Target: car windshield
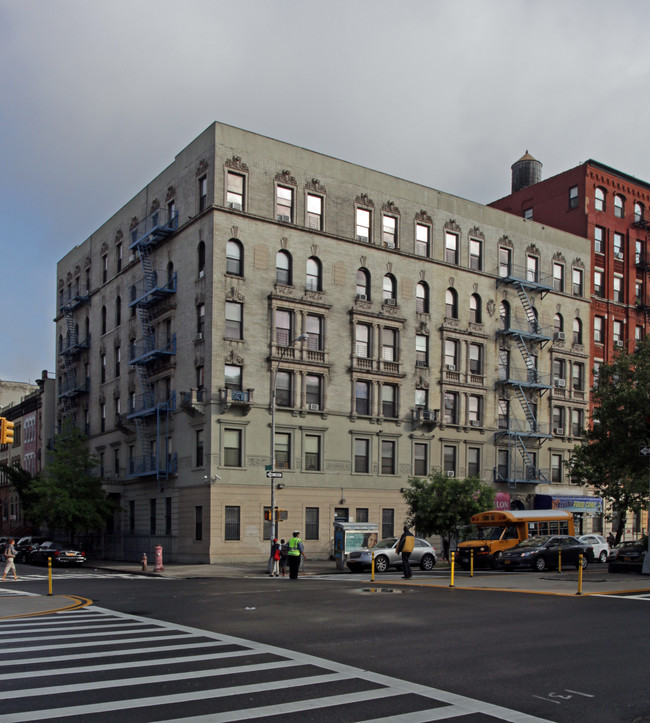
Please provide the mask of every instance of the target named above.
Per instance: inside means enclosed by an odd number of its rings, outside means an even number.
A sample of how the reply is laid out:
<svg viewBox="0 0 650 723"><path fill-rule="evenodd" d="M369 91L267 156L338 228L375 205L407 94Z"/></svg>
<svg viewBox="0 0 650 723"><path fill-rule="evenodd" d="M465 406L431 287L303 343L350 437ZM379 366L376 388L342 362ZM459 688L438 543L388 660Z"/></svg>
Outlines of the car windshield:
<svg viewBox="0 0 650 723"><path fill-rule="evenodd" d="M374 549L384 549L393 547L396 541L396 538L387 538L383 540L382 540L376 545Z"/></svg>
<svg viewBox="0 0 650 723"><path fill-rule="evenodd" d="M461 528L459 538L460 536L460 541L487 540L499 540L505 528L497 526L495 527L486 527L484 526L478 527L474 525L468 525Z"/></svg>
<svg viewBox="0 0 650 723"><path fill-rule="evenodd" d="M539 536L535 537L529 538L519 543L518 548L527 548L538 547L542 546L547 543L551 536Z"/></svg>

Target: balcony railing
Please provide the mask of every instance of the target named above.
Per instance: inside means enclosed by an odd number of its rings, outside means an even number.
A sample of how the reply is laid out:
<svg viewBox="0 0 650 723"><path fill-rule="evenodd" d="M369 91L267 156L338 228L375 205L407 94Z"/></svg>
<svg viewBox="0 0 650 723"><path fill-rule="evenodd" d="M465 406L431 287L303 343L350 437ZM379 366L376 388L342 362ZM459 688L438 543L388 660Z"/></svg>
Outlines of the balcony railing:
<svg viewBox="0 0 650 723"><path fill-rule="evenodd" d="M81 304L88 303L90 299L89 291L88 289L78 290L74 291L70 289L60 295L60 310L72 310Z"/></svg>
<svg viewBox="0 0 650 723"><path fill-rule="evenodd" d="M164 477L177 473L178 469L178 462L177 453L172 453L167 455L163 455L162 459L158 460L155 455L147 455L134 457L128 460L128 476L133 477L151 476Z"/></svg>
<svg viewBox="0 0 650 723"><path fill-rule="evenodd" d="M510 384L540 389L551 389L551 379L550 374L543 374L536 370L531 370L512 367L508 369L499 368L499 373L498 384Z"/></svg>
<svg viewBox="0 0 650 723"><path fill-rule="evenodd" d="M70 398L89 391L90 383L89 377L85 377L77 381L76 375L73 375L62 382L58 394L59 398Z"/></svg>
<svg viewBox="0 0 650 723"><path fill-rule="evenodd" d="M543 275L536 271L525 266L511 264L507 266L498 265L497 270L498 283L508 283L520 285L533 289L544 291L551 291L553 288L553 278L552 274Z"/></svg>
<svg viewBox="0 0 650 723"><path fill-rule="evenodd" d="M177 289L177 275L175 271L171 276L164 284L158 284L159 273L154 271L152 277L143 279L137 282L131 289L131 297L129 303L129 307L138 306L147 306L176 293Z"/></svg>
<svg viewBox="0 0 650 723"><path fill-rule="evenodd" d="M130 353L129 364L136 365L140 365L147 364L158 359L175 355L176 353L176 336L175 334L164 342L156 342L155 337L149 337L133 344L130 348Z"/></svg>
<svg viewBox="0 0 650 723"><path fill-rule="evenodd" d="M146 217L131 229L131 242L129 248L132 249L139 245L149 245L157 243L177 231L178 227L178 211L171 212L165 208L159 208Z"/></svg>
<svg viewBox="0 0 650 723"><path fill-rule="evenodd" d="M147 393L135 396L134 402L127 415L127 419L140 418L155 415L160 411L166 413L175 411L176 407L176 395L173 391L169 397L158 396L153 393Z"/></svg>
<svg viewBox="0 0 650 723"><path fill-rule="evenodd" d="M80 341L77 337L66 340L63 342L68 342L67 345L62 347L59 351L59 356L66 356L70 357L78 354L82 351L90 348L90 334L84 339Z"/></svg>

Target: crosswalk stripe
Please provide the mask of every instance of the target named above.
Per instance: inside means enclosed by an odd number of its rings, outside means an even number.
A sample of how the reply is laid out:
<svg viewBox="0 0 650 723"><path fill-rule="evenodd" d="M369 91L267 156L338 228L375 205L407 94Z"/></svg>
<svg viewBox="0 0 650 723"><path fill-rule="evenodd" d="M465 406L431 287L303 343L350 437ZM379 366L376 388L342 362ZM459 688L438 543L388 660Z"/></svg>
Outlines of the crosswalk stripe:
<svg viewBox="0 0 650 723"><path fill-rule="evenodd" d="M117 639L109 641L97 641L79 642L75 644L75 648L88 647L96 647L126 645L133 643L151 642L161 640L167 640L186 639L194 636L188 633L179 633L181 634L157 635L140 638L131 638ZM61 650L61 643L51 645L31 646L11 649L12 654L29 652L33 652L51 650ZM24 642L23 638L20 642Z"/></svg>

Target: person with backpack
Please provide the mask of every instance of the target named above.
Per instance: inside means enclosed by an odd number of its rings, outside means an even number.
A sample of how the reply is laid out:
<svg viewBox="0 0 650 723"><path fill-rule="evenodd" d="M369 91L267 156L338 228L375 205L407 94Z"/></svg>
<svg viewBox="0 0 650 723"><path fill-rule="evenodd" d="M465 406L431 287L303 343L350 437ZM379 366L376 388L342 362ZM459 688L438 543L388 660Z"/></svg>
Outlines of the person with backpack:
<svg viewBox="0 0 650 723"><path fill-rule="evenodd" d="M396 551L399 555L401 552L402 562L403 578L408 579L412 576L412 572L409 561L410 556L413 551L415 538L407 526L404 526L402 535L399 540Z"/></svg>
<svg viewBox="0 0 650 723"><path fill-rule="evenodd" d="M14 559L16 555L16 551L14 545L14 539L10 538L4 549L4 554L6 562L3 577L1 582L4 582L9 571L13 571L14 579L17 580L16 567L15 569Z"/></svg>

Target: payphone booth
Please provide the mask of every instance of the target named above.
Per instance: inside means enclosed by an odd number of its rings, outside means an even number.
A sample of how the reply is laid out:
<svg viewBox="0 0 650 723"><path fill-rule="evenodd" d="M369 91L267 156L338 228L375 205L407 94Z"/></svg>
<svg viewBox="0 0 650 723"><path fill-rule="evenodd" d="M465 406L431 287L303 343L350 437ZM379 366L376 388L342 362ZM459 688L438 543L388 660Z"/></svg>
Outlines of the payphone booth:
<svg viewBox="0 0 650 723"><path fill-rule="evenodd" d="M364 549L372 549L379 542L378 524L370 523L334 522L334 559L338 569L344 570L348 555L352 552Z"/></svg>

